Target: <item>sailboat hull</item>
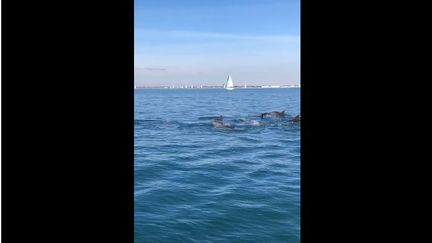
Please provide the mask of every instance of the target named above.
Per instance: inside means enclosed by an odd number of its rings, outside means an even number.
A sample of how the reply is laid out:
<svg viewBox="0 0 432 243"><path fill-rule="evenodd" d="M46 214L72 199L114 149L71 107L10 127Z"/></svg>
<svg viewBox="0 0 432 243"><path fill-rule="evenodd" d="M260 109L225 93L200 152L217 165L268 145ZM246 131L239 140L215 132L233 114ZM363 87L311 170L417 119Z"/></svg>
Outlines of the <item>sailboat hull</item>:
<svg viewBox="0 0 432 243"><path fill-rule="evenodd" d="M227 90L233 90L235 89L230 87L228 88L224 88Z"/></svg>

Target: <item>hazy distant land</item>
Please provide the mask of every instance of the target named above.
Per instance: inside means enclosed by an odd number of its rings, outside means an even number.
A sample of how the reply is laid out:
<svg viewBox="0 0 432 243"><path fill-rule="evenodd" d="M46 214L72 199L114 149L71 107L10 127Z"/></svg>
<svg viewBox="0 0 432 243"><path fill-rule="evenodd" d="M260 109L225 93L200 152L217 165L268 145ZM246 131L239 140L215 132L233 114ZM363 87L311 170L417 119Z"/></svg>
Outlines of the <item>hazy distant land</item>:
<svg viewBox="0 0 432 243"><path fill-rule="evenodd" d="M212 86L196 85L192 85L186 86L188 85L178 86L151 86L139 85L135 85L135 89L223 89L223 86ZM247 89L268 88L300 88L300 87L299 83L295 85L258 85L234 86L235 89Z"/></svg>

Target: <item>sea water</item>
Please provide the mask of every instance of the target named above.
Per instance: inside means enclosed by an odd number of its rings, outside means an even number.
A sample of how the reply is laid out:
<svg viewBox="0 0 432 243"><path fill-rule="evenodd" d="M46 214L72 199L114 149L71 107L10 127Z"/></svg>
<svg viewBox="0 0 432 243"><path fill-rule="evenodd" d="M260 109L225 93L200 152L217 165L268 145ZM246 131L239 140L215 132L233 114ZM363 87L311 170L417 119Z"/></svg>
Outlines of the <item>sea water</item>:
<svg viewBox="0 0 432 243"><path fill-rule="evenodd" d="M300 242L300 125L290 122L289 118L300 113L300 89L295 88L279 89L238 89L231 91L220 89L135 89L134 162L134 228L135 242L285 242L296 243ZM226 123L235 126L232 128L213 128L211 118L222 115ZM286 118L261 118L260 113L285 110Z"/></svg>

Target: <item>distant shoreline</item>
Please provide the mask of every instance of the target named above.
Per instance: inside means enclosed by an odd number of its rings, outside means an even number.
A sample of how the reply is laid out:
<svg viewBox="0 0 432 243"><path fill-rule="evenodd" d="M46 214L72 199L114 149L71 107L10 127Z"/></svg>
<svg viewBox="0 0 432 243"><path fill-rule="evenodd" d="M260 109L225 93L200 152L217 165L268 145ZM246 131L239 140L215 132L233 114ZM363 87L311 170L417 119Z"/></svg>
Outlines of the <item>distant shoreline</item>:
<svg viewBox="0 0 432 243"><path fill-rule="evenodd" d="M138 89L192 89L196 90L203 89L224 89L223 87L219 86L201 86L195 87L185 86L181 87L170 86L172 87L166 86L136 86L133 88ZM242 86L234 87L236 89L297 89L302 88L299 86L250 86L246 87Z"/></svg>

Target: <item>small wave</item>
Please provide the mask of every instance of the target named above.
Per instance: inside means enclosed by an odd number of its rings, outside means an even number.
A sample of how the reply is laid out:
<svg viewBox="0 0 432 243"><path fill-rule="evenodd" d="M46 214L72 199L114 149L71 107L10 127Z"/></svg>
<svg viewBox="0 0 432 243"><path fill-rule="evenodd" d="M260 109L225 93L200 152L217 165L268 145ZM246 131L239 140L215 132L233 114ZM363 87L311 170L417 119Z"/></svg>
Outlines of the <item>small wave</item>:
<svg viewBox="0 0 432 243"><path fill-rule="evenodd" d="M216 118L216 116L206 116L202 117L199 117L198 120L210 120Z"/></svg>

